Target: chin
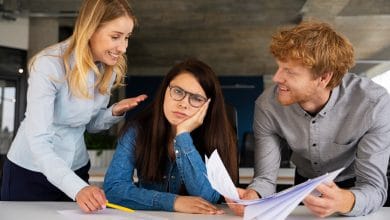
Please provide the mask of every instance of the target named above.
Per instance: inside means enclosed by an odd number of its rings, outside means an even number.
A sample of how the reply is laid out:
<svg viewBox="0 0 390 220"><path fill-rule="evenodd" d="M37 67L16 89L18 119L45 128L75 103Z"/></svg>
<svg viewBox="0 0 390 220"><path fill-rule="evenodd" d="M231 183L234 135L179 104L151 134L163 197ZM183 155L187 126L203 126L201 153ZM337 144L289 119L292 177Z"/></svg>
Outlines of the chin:
<svg viewBox="0 0 390 220"><path fill-rule="evenodd" d="M294 103L292 100L288 99L286 99L278 97L278 101L281 105L286 106L290 105Z"/></svg>
<svg viewBox="0 0 390 220"><path fill-rule="evenodd" d="M105 64L109 66L113 66L117 64L117 61L111 61L109 62L104 62Z"/></svg>

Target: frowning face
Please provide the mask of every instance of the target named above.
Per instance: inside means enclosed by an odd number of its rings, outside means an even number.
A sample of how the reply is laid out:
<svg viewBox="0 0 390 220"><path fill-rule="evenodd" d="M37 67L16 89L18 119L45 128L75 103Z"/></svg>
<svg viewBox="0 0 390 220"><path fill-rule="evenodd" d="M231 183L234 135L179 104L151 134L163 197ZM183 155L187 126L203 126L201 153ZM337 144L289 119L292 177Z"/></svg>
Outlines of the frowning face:
<svg viewBox="0 0 390 220"><path fill-rule="evenodd" d="M169 123L174 127L183 121L194 115L199 109L207 100L205 92L197 80L192 74L187 72L183 72L176 76L170 83L165 92L163 108L165 116Z"/></svg>

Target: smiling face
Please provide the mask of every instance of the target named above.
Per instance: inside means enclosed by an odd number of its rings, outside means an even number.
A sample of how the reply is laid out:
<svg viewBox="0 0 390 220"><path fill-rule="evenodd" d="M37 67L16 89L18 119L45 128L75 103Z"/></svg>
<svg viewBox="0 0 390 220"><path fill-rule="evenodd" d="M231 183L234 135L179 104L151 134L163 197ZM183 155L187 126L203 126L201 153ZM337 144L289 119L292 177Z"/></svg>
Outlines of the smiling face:
<svg viewBox="0 0 390 220"><path fill-rule="evenodd" d="M172 97L170 93L170 87L178 87L187 92L193 94L195 94L207 98L205 92L195 77L191 74L187 72L183 72L176 76L170 83L165 92L163 108L164 114L169 123L175 128L177 125L195 114L200 108L193 107L189 102L189 94L185 94L187 95L180 101L176 101Z"/></svg>
<svg viewBox="0 0 390 220"><path fill-rule="evenodd" d="M313 74L311 73L309 68L303 66L298 63L293 61L288 61L284 62L280 61L277 61L278 69L273 78L273 80L277 85L277 98L279 102L283 105L290 105L296 103L298 103L303 109L307 110L312 109L315 105L315 109L320 106L324 104L324 97L329 97L329 92L319 85L321 85L320 81L321 81L320 77L314 78ZM328 100L326 98L325 102Z"/></svg>
<svg viewBox="0 0 390 220"><path fill-rule="evenodd" d="M127 16L122 16L106 23L101 25L94 33L89 41L92 54L94 61L98 61L106 64L111 66L116 64L120 56L125 53L128 45L128 39L131 34L133 30L134 24L133 20Z"/></svg>

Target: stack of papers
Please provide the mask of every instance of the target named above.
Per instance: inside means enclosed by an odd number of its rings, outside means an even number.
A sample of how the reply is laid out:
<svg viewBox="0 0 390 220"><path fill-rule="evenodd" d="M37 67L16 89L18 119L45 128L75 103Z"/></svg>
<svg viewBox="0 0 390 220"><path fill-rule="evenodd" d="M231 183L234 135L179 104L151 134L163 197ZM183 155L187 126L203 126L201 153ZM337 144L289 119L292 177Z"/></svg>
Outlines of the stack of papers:
<svg viewBox="0 0 390 220"><path fill-rule="evenodd" d="M206 166L208 179L212 187L223 196L232 200L239 204L246 205L244 213L244 220L256 219L269 220L274 220L285 219L307 195L314 191L316 187L322 183L330 182L336 178L336 177L344 168L328 173L295 186L270 196L254 200L240 200L237 190L221 160L217 151L214 151L209 159L206 156Z"/></svg>

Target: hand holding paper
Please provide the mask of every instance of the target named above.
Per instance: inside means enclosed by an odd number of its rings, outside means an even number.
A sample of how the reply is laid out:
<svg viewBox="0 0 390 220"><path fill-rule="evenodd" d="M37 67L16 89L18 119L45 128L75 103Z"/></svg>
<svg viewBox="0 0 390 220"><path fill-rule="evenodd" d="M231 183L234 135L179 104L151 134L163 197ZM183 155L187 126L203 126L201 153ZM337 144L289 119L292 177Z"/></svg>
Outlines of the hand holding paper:
<svg viewBox="0 0 390 220"><path fill-rule="evenodd" d="M206 163L207 175L210 183L213 188L222 195L240 204L247 205L244 212L244 220L255 219L270 220L285 219L305 197L310 194L319 184L332 181L344 168L332 172L307 181L283 191L261 199L249 200L241 200L238 195L237 191L224 166L217 152L215 150L208 160L206 157Z"/></svg>

